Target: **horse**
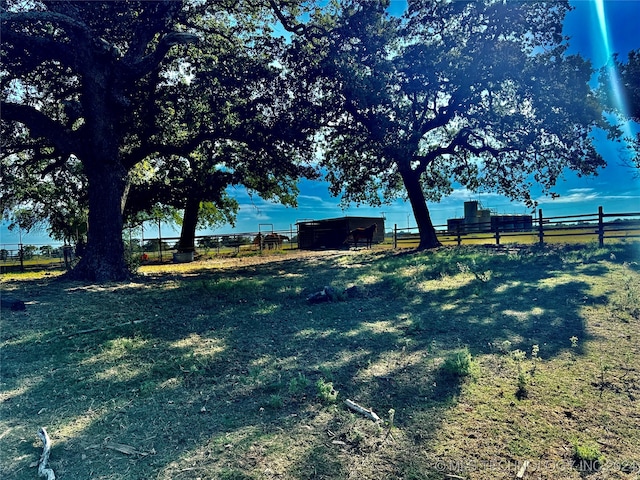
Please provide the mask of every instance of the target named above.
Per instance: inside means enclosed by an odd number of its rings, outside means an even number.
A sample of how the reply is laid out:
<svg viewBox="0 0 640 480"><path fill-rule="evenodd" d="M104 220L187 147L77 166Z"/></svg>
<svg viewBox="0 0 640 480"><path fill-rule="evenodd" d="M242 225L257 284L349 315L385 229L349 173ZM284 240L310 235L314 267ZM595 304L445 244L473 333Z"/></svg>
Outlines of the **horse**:
<svg viewBox="0 0 640 480"><path fill-rule="evenodd" d="M276 249L281 248L284 240L291 240L287 236L274 233L265 235L259 234L255 237L253 244L259 247L270 249Z"/></svg>
<svg viewBox="0 0 640 480"><path fill-rule="evenodd" d="M260 234L262 233L257 233L259 234L254 238L253 244L256 249L260 249L264 242L264 235Z"/></svg>
<svg viewBox="0 0 640 480"><path fill-rule="evenodd" d="M371 248L374 233L377 229L377 225L375 223L365 228L361 227L350 231L345 242L346 243L350 235L353 239L356 250L359 239L365 239L365 245L367 248Z"/></svg>

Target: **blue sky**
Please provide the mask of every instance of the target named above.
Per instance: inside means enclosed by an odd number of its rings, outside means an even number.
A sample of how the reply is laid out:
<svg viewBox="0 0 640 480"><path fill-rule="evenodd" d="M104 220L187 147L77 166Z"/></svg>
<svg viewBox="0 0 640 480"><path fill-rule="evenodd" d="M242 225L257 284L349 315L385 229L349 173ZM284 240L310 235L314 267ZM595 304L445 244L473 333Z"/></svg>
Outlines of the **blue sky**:
<svg viewBox="0 0 640 480"><path fill-rule="evenodd" d="M595 213L601 204L607 212L640 212L640 180L633 178L634 172L624 165L621 157L622 147L618 144L608 141L600 135L598 149L609 165L594 177L580 178L569 172L558 183L555 190L562 195L557 199L541 196L536 199L546 216ZM345 216L385 216L387 229L396 224L400 227L415 226L410 205L400 200L380 208L360 207L353 206L343 211L339 206L339 199L330 197L326 183L303 181L300 186L297 210L263 201L259 198L250 199L240 189L235 193L242 206L237 222L236 231L258 231L258 224L273 224L275 229L288 229L298 221L304 219L318 219ZM637 21L640 16L640 0L605 0L603 4L607 30L604 37L595 0L575 0L570 3L574 8L565 18L564 33L571 37L569 53L579 53L590 60L596 70L607 64L613 52L618 52L624 61L629 51L640 48L640 34ZM437 204L428 204L435 225L445 224L448 218L463 216L463 201L478 199L484 206L505 214L526 214L531 212L522 202L513 202L502 196L491 193L474 193L460 188ZM399 0L394 3L395 8L402 9L405 2ZM226 226L217 232L231 231ZM633 131L640 127L631 124Z"/></svg>
<svg viewBox="0 0 640 480"><path fill-rule="evenodd" d="M320 181L301 181L297 208L286 207L263 200L256 196L250 198L242 188L229 191L241 204L235 230L226 225L214 231L202 231L198 234L254 232L267 229L283 230L295 229L295 223L302 220L349 216L385 216L387 230L396 224L400 227L415 226L410 205L400 200L379 208L353 206L344 210L340 208L338 198L330 197L327 184ZM555 189L561 196L557 199L539 196L538 201L546 216L594 213L601 204L607 212L640 212L640 181L637 177L638 173L623 165L621 146L600 137L596 145L608 164L596 177L578 178L569 172L558 183ZM578 53L591 60L595 69L605 66L614 51L618 53L624 62L630 50L640 48L640 34L637 21L640 16L640 0L605 0L598 16L597 0L572 0L573 10L567 15L563 32L571 37L569 53ZM437 204L428 204L435 225L445 224L447 219L462 216L464 200L480 200L484 207L493 209L503 214L520 214L531 213L524 204L492 193L473 193L461 188ZM44 231L22 234L22 242L29 244L50 243ZM18 233L8 231L4 222L0 231L2 244L19 243ZM163 237L179 236L179 227L164 226ZM395 8L402 8L403 0L393 1ZM630 131L638 131L639 125L629 125ZM149 236L158 232L149 225Z"/></svg>

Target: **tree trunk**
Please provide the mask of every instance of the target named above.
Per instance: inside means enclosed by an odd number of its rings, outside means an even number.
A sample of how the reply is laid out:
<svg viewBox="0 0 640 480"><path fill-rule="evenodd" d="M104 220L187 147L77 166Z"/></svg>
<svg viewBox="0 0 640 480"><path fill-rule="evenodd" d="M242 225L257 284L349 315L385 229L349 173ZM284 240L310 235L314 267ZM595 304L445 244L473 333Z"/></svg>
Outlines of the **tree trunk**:
<svg viewBox="0 0 640 480"><path fill-rule="evenodd" d="M88 240L85 253L78 264L69 274L71 278L84 281L98 282L121 281L128 279L130 274L125 261L122 234L123 221L121 208L126 184L126 171L119 163L95 161L89 165L85 164L85 170L88 178L89 186L88 190L89 194Z"/></svg>
<svg viewBox="0 0 640 480"><path fill-rule="evenodd" d="M127 170L120 160L120 149L124 136L125 115L126 111L123 105L116 101L123 95L114 83L111 63L104 57L89 55L85 59L87 66L83 80L83 104L85 119L87 126L87 135L79 151L79 157L82 162L88 182L88 222L87 243L84 255L78 264L70 273L70 277L83 281L98 282L123 281L131 276L125 260L125 251L122 237L123 221L122 213L127 185Z"/></svg>
<svg viewBox="0 0 640 480"><path fill-rule="evenodd" d="M427 207L426 200L419 178L412 170L402 173L403 182L407 191L408 195L417 224L420 236L420 242L418 248L422 250L439 247L442 244L437 240L436 232L431 220L429 211Z"/></svg>
<svg viewBox="0 0 640 480"><path fill-rule="evenodd" d="M198 199L189 198L186 203L183 218L183 220L178 248L178 252L195 252L195 235L197 227L198 217L200 206L200 200Z"/></svg>

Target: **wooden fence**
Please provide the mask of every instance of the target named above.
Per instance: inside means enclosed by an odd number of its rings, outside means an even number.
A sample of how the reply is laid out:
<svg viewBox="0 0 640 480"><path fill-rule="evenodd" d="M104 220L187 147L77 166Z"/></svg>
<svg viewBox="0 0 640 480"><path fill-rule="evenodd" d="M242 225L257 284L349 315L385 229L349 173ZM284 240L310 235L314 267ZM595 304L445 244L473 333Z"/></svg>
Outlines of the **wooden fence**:
<svg viewBox="0 0 640 480"><path fill-rule="evenodd" d="M533 219L532 229L513 231L503 229L498 222L473 223L473 232L465 232L465 226L458 225L456 230L448 230L446 225L435 225L438 238L443 245L452 244L486 244L490 243L498 245L506 243L530 244L537 243L541 245L548 243L582 243L596 240L602 248L606 240L640 238L640 212L610 213L605 213L602 207L598 207L598 213L548 217L544 217L543 210L539 209L537 218ZM393 248L409 247L418 245L419 235L417 227L399 229L395 224L393 234Z"/></svg>
<svg viewBox="0 0 640 480"><path fill-rule="evenodd" d="M606 213L600 206L597 213L548 217L544 217L542 209L538 210L538 217L533 219L531 229L516 231L510 231L501 226L499 222L473 223L473 232L464 232L464 226L459 225L455 231L447 230L447 225L435 225L436 232L441 243L445 245L480 244L500 244L516 243L520 244L575 243L598 242L601 247L608 241L640 238L640 212ZM249 233L202 236L196 237L198 253L210 255L238 254L242 252L261 252L275 247L255 240L257 235L280 234L290 239L276 245L275 249L292 250L297 248L297 232L291 227L287 230L275 230L271 224L260 224L258 232ZM64 249L61 245L53 246L49 255L37 255L32 259L27 259L19 252L24 252L22 244L9 245L1 244L0 273L30 269L53 268L69 268L69 263L62 253ZM171 261L178 238L152 238L134 239L130 238L125 244L128 253L139 258L144 255L147 261ZM393 248L416 247L420 241L417 227L399 229L396 224L391 234L391 241Z"/></svg>

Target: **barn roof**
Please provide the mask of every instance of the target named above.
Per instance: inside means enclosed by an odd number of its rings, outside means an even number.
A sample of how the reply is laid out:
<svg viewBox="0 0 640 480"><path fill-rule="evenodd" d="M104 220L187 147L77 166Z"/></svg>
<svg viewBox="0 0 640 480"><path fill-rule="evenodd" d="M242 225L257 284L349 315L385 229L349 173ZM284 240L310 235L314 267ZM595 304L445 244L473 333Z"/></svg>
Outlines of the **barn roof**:
<svg viewBox="0 0 640 480"><path fill-rule="evenodd" d="M303 220L296 222L297 225L302 224L313 224L325 222L333 222L352 219L355 220L373 220L371 221L380 220L384 220L384 217L359 216L344 216L342 217L337 217L325 219L315 220L317 219L309 220Z"/></svg>

